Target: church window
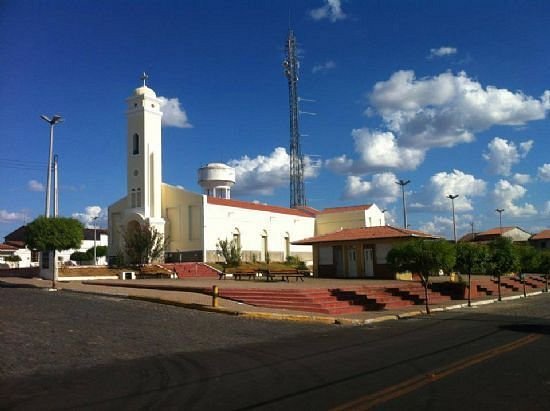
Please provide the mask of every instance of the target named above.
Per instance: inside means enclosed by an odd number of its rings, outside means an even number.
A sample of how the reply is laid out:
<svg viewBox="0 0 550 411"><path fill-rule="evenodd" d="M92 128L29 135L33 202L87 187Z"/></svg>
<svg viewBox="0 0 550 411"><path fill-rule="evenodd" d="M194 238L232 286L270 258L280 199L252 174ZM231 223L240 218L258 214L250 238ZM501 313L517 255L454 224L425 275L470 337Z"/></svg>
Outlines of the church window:
<svg viewBox="0 0 550 411"><path fill-rule="evenodd" d="M139 154L139 136L136 132L133 136L133 148L132 153L135 155Z"/></svg>
<svg viewBox="0 0 550 411"><path fill-rule="evenodd" d="M142 207L142 202L141 191L139 187L137 190L136 203L136 207Z"/></svg>
<svg viewBox="0 0 550 411"><path fill-rule="evenodd" d="M133 172L134 177L135 176L138 176L139 172L136 168Z"/></svg>
<svg viewBox="0 0 550 411"><path fill-rule="evenodd" d="M136 206L136 194L135 189L132 189L131 194L131 208L135 208Z"/></svg>

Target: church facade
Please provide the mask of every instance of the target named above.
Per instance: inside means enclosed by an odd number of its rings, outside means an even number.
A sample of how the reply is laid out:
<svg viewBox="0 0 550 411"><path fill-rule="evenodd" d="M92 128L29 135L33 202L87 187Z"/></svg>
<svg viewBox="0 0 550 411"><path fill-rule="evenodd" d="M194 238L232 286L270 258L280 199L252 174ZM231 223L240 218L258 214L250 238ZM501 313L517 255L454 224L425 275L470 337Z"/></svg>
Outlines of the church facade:
<svg viewBox="0 0 550 411"><path fill-rule="evenodd" d="M234 240L240 244L244 261L284 261L290 256L295 256L306 262L312 262L312 246L292 243L299 240L347 228L385 225L383 212L374 204L361 206L333 208L320 211L309 207L290 208L236 200L230 198L230 188L205 190L205 195L162 183L162 139L160 102L154 91L144 84L127 99L127 195L108 207L109 257L123 255L124 246L122 232L137 226L150 225L164 235L167 240L165 255L167 261L219 261L216 244L221 240Z"/></svg>

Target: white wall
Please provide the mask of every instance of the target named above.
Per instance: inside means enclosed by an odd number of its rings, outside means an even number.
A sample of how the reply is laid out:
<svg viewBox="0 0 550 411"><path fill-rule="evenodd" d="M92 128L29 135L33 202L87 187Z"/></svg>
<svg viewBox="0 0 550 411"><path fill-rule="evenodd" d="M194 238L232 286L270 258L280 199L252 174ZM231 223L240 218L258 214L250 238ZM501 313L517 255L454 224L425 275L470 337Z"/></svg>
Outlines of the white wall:
<svg viewBox="0 0 550 411"><path fill-rule="evenodd" d="M217 242L224 239L232 240L237 228L240 235L241 247L243 251L262 251L262 236L267 232L268 242L268 250L270 254L282 253L286 259L285 240L287 235L290 242L313 236L314 232L315 218L276 213L268 211L247 209L222 205L205 203L205 247L207 251L215 251ZM290 245L290 255L298 253L312 253L311 246Z"/></svg>

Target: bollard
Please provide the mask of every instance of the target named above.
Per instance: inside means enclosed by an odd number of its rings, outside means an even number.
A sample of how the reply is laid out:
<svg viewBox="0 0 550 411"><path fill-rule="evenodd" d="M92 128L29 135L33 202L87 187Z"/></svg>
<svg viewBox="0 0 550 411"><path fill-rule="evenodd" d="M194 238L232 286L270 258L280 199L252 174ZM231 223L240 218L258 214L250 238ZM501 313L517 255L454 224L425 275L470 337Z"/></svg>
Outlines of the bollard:
<svg viewBox="0 0 550 411"><path fill-rule="evenodd" d="M218 307L218 299L219 293L218 286L214 285L213 287L212 296L212 306L214 307Z"/></svg>

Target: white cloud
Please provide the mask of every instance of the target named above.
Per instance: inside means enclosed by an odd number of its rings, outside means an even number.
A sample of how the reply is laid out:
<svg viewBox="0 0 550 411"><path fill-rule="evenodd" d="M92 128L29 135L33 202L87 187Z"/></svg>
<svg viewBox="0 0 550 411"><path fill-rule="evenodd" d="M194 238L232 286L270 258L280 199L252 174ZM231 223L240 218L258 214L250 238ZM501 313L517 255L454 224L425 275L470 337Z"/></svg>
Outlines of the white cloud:
<svg viewBox="0 0 550 411"><path fill-rule="evenodd" d="M435 235L443 236L452 239L453 237L453 224L452 215L448 216L449 217L436 216L430 221L424 223L420 226L419 230ZM472 220L472 216L468 214L461 215L455 215L455 222L457 235L457 239L461 237L460 232L469 231L470 223Z"/></svg>
<svg viewBox="0 0 550 411"><path fill-rule="evenodd" d="M341 7L341 0L325 0L323 6L319 8L311 10L309 12L310 17L316 20L328 19L332 22L345 19L347 16L343 11Z"/></svg>
<svg viewBox="0 0 550 411"><path fill-rule="evenodd" d="M314 74L320 72L326 72L331 70L335 68L336 66L335 62L331 60L330 60L323 63L317 64L312 68L312 73Z"/></svg>
<svg viewBox="0 0 550 411"><path fill-rule="evenodd" d="M430 234L437 235L444 235L444 233L447 233L452 230L452 218L448 217L435 216L432 221L426 222L422 224L419 228L419 230Z"/></svg>
<svg viewBox="0 0 550 411"><path fill-rule="evenodd" d="M517 205L515 202L523 198L527 191L524 187L518 184L513 184L506 180L500 180L495 185L493 193L494 204L499 208L503 208L505 214L515 217L524 217L536 215L537 211L533 205L529 203L525 203L522 205Z"/></svg>
<svg viewBox="0 0 550 411"><path fill-rule="evenodd" d="M457 53L457 49L453 47L445 46L447 47L434 48L430 49L430 53L429 58L441 57L455 54Z"/></svg>
<svg viewBox="0 0 550 411"><path fill-rule="evenodd" d="M541 212L545 215L549 215L550 217L550 200L549 200L545 202L545 204L543 208L543 212Z"/></svg>
<svg viewBox="0 0 550 411"><path fill-rule="evenodd" d="M386 172L385 173L375 174L372 177L371 181L365 181L357 176L348 176L346 182L345 190L343 196L345 199L349 199L368 196L369 202L376 202L385 205L396 201L400 194L399 186L396 184L397 178L394 173Z"/></svg>
<svg viewBox="0 0 550 411"><path fill-rule="evenodd" d="M236 183L232 191L236 193L245 194L272 195L276 188L289 184L289 167L290 157L285 148L281 147L277 147L269 156L258 155L257 157L251 158L245 155L239 159L229 161L229 165L235 168L236 174ZM310 178L316 177L319 171L312 159L306 156L304 159L304 178Z"/></svg>
<svg viewBox="0 0 550 411"><path fill-rule="evenodd" d="M93 228L95 224L98 227L106 222L106 217L105 213L102 213L102 208L99 206L86 206L84 213L73 213L71 217L80 220L87 228ZM98 217L96 221L94 223L94 217Z"/></svg>
<svg viewBox="0 0 550 411"><path fill-rule="evenodd" d="M24 212L12 212L2 209L0 209L0 223L10 223L20 221L25 221L29 219L29 216Z"/></svg>
<svg viewBox="0 0 550 411"><path fill-rule="evenodd" d="M28 191L41 192L45 191L44 185L36 180L29 180L27 184Z"/></svg>
<svg viewBox="0 0 550 411"><path fill-rule="evenodd" d="M341 173L346 173L361 174L369 171L387 168L392 168L402 170L411 170L416 168L424 159L425 151L413 148L400 147L394 134L390 132L371 131L366 128L352 130L352 135L354 139L356 152L361 156L356 160L349 159L346 155L327 160L326 164L331 170Z"/></svg>
<svg viewBox="0 0 550 411"><path fill-rule="evenodd" d="M528 174L515 173L512 177L513 182L517 183L518 184L527 184L531 182L532 180L530 175Z"/></svg>
<svg viewBox="0 0 550 411"><path fill-rule="evenodd" d="M530 140L526 141L519 144L519 150L514 142L497 137L495 137L488 145L488 152L483 154L483 158L488 162L489 171L494 174L509 176L513 165L518 163L521 159L525 158L532 147L534 141Z"/></svg>
<svg viewBox="0 0 550 411"><path fill-rule="evenodd" d="M538 176L541 180L546 182L550 182L550 163L545 163L545 164L539 167L538 168Z"/></svg>
<svg viewBox="0 0 550 411"><path fill-rule="evenodd" d="M160 96L158 98L160 101L160 108L163 114L162 119L162 125L168 127L189 128L194 127L189 123L186 111L182 108L178 98L167 98Z"/></svg>
<svg viewBox="0 0 550 411"><path fill-rule="evenodd" d="M529 121L543 119L550 107L549 96L545 93L541 99L528 96L519 91L515 92L490 86L484 87L478 82L470 78L463 72L456 74L448 72L432 77L417 79L413 71L397 71L388 80L376 83L369 97L372 107L366 110L366 114L372 114L373 110L380 114L386 126L399 137L400 146L422 149L437 147L451 147L457 144L472 142L475 138L474 133L496 125L523 125Z"/></svg>
<svg viewBox="0 0 550 411"><path fill-rule="evenodd" d="M417 195L417 201L411 204L411 208L421 208L439 211L450 210L451 206L451 200L446 196L451 195L460 195L454 200L455 212L464 212L473 210L472 197L481 196L485 195L486 186L486 182L480 179L476 179L473 175L466 174L459 170L453 170L452 173L441 172L437 173L431 177L428 184L424 190Z"/></svg>

